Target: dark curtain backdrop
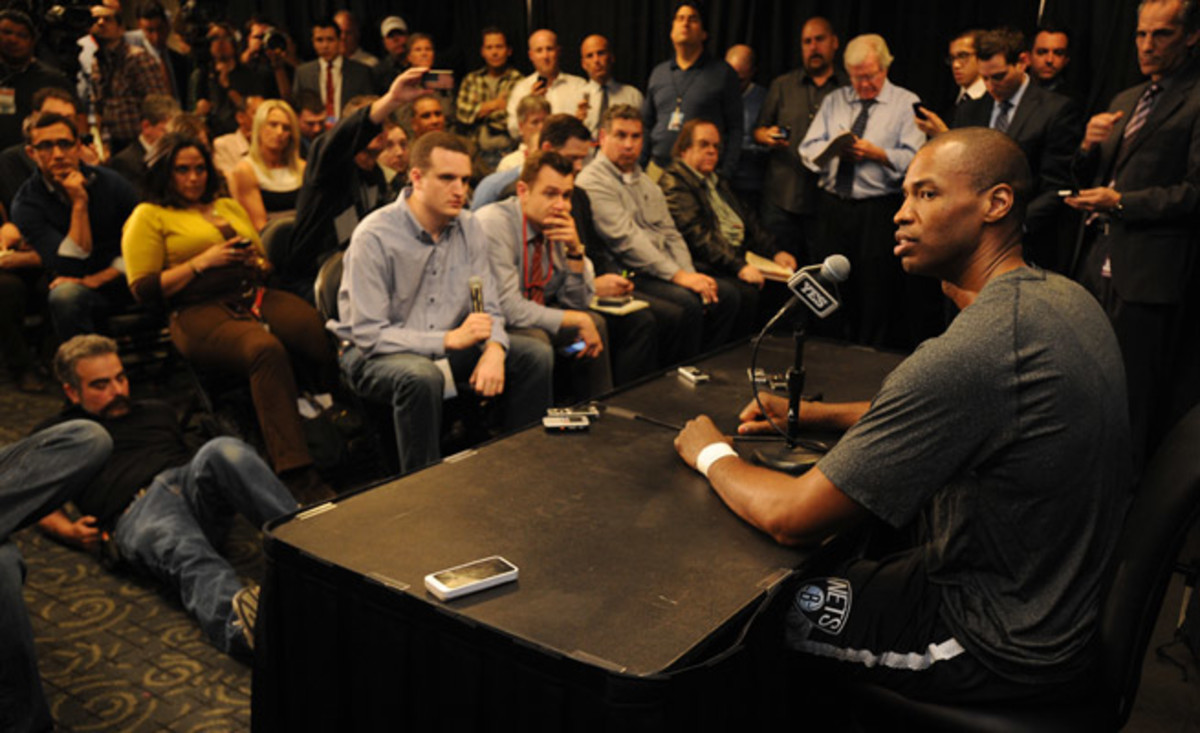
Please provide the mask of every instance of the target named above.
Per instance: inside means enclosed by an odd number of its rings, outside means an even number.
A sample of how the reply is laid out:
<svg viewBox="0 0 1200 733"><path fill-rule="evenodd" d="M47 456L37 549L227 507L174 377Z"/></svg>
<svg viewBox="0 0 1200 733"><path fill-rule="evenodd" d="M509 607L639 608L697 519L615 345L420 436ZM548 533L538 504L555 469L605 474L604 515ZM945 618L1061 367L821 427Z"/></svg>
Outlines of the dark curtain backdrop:
<svg viewBox="0 0 1200 733"><path fill-rule="evenodd" d="M347 3L322 0L255 0L249 3L225 3L230 20L241 22L254 10L269 15L297 38L303 55L311 55L308 30L316 17L347 6L363 20L363 47L380 54L379 22L390 13L403 16L411 29L429 32L435 39L438 66L454 69L458 77L479 66L479 33L486 26L495 25L509 33L516 68L529 72L525 41L531 28L555 28L563 48L562 68L580 75L578 44L590 33L606 34L616 55L616 78L643 87L653 66L671 55L668 33L674 0L501 0L422 0L416 3L393 0L351 0ZM759 55L757 79L762 84L799 64L799 29L806 18L818 13L830 18L844 43L858 33L874 32L885 36L896 58L890 79L914 91L934 109L946 110L955 91L944 60L948 39L964 28L1010 25L1031 33L1036 25L1039 0L1010 0L1006 3L953 0L709 0L706 14L710 51L720 55L733 43L749 43ZM1090 112L1103 108L1116 92L1139 81L1133 44L1137 0L1045 0L1044 16L1071 31L1073 58L1067 74Z"/></svg>

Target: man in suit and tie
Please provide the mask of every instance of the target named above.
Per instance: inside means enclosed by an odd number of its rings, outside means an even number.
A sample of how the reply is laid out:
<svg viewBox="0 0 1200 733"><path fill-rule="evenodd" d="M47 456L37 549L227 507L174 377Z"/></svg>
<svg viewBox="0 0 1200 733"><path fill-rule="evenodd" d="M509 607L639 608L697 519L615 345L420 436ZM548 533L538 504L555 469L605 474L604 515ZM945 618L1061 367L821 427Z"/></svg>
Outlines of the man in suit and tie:
<svg viewBox="0 0 1200 733"><path fill-rule="evenodd" d="M966 101L957 107L952 127L990 127L1006 134L1022 148L1034 176L1035 189L1027 213L1025 247L1037 264L1055 269L1063 269L1069 245L1059 245L1059 221L1066 213L1057 192L1073 187L1070 168L1078 140L1079 116L1077 107L1070 98L1042 89L1027 72L1028 56L1023 35L1017 30L1003 28L979 33L977 39L979 73L989 92L979 99ZM927 111L926 119L917 119L917 125L931 137L944 131L947 126L933 113Z"/></svg>
<svg viewBox="0 0 1200 733"><path fill-rule="evenodd" d="M341 52L340 28L331 17L315 22L312 31L312 43L318 58L302 64L297 67L292 87L294 95L309 89L319 94L325 106L327 119L337 120L344 103L357 96L376 94L372 73L369 67L344 57Z"/></svg>
<svg viewBox="0 0 1200 733"><path fill-rule="evenodd" d="M1117 94L1107 111L1091 117L1074 161L1076 181L1089 186L1064 202L1086 214L1076 247L1074 275L1099 298L1111 320L1124 356L1136 459L1146 459L1173 421L1197 401L1197 288L1195 284L1200 207L1200 66L1194 57L1200 38L1200 10L1194 0L1151 0L1139 5L1136 41L1139 69L1150 80Z"/></svg>

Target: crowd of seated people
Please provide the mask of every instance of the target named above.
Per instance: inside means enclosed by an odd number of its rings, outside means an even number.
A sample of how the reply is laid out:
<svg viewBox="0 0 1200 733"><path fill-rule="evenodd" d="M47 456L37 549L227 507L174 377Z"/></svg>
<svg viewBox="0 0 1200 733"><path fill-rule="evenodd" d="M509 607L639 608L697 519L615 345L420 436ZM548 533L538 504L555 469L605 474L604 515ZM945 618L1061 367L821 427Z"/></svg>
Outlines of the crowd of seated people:
<svg viewBox="0 0 1200 733"><path fill-rule="evenodd" d="M1088 120L1062 75L1070 60L1070 33L1063 28L967 30L946 42L958 98L953 109L930 110L889 74L893 59L885 38L872 34L842 39L828 19L810 18L800 30L801 64L757 88L752 50L739 43L726 60L707 51L703 2L677 2L670 24L672 55L653 70L643 90L611 78L620 41L593 34L571 40L541 28L528 37L530 75L515 67L509 37L493 26L480 33L481 68L426 88L425 73L435 62L435 41L393 14L373 28L346 10L312 24L310 60L271 21L255 15L243 28L213 22L203 54L182 55L162 39L165 14L156 0L137 10L139 30L124 33L118 0L95 5L92 56L80 87L5 40L4 31L37 39L34 21L17 9L0 12L0 62L46 86L34 95L23 76L12 76L23 140L9 140L0 155L0 350L15 387L32 393L50 389L25 316L45 312L51 345L107 329L107 316L137 306L163 314L177 352L198 368L235 375L248 383L268 463L301 504L332 496L307 450L296 396L304 389L329 392L340 380L366 400L389 405L403 472L438 460L442 398L456 387L499 404L503 429L518 429L551 405L587 399L755 332L784 301L787 274L840 252L854 267L841 312L823 333L872 346L908 350L944 330L954 311L935 285L904 272L892 249L906 170L920 147L954 127L991 127L1018 142L1035 176L1027 235L1031 259L1086 284L1109 314L1125 357L1138 462L1200 393L1200 352L1190 335L1200 323L1195 251L1200 223L1198 20L1194 4L1155 0L1178 15L1139 12L1139 64L1149 80ZM345 257L337 313L325 323L312 305L317 274L335 257ZM291 217L296 225L275 262L267 262L260 235L271 221ZM581 43L582 77L561 68L559 40ZM473 309L467 282L484 283L483 306ZM359 44L377 32L378 58ZM569 361L556 350L578 343ZM577 379L553 379L564 368Z"/></svg>

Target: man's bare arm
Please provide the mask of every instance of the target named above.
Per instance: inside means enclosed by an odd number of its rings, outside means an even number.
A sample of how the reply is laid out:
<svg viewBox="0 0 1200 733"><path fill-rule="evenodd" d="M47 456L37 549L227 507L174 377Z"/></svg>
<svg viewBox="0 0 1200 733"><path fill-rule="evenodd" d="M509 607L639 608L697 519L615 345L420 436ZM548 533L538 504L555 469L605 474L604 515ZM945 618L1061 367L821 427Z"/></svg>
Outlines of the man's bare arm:
<svg viewBox="0 0 1200 733"><path fill-rule="evenodd" d="M797 477L749 464L734 455L719 458L709 466L708 477L714 489L728 507L746 522L768 534L781 544L792 545L815 544L868 516L868 512L842 492L816 467ZM700 416L688 422L675 441L676 449L687 464L695 469L697 456L707 446L727 440L707 416Z"/></svg>

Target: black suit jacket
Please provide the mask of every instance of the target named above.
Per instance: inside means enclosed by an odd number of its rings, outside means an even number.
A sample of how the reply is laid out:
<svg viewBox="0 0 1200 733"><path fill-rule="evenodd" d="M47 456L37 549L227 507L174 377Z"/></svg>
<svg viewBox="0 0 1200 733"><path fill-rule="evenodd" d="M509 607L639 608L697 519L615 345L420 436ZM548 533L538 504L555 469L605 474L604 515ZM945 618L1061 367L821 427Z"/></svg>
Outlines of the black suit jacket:
<svg viewBox="0 0 1200 733"><path fill-rule="evenodd" d="M1106 239L1110 252L1113 288L1123 301L1153 304L1172 304L1181 301L1195 272L1200 219L1200 63L1195 62L1168 79L1144 126L1122 147L1124 129L1149 81L1119 93L1109 106L1109 112L1124 112L1108 140L1075 158L1075 173L1081 186L1104 187L1110 184L1121 194L1122 212L1112 220ZM1075 260L1078 265L1083 254L1077 244Z"/></svg>
<svg viewBox="0 0 1200 733"><path fill-rule="evenodd" d="M1071 162L1082 135L1082 128L1078 108L1070 98L1043 89L1031 80L1013 116L1006 133L1020 146L1028 161L1034 178L1035 191L1026 216L1026 229L1034 235L1051 229L1056 216L1065 208L1056 192L1072 187ZM989 94L978 99L966 101L957 107L953 127L988 126L996 103Z"/></svg>
<svg viewBox="0 0 1200 733"><path fill-rule="evenodd" d="M350 59L343 58L341 71L342 79L341 103L343 106L351 99L356 96L376 94L374 77L370 68ZM292 91L293 98L302 90L309 90L321 96L320 60L313 60L299 65L296 69ZM340 119L341 113L340 109L335 112Z"/></svg>
<svg viewBox="0 0 1200 733"><path fill-rule="evenodd" d="M111 157L105 164L123 176L133 187L139 198L144 197L145 181L148 170L145 159L148 151L138 138L116 155Z"/></svg>

